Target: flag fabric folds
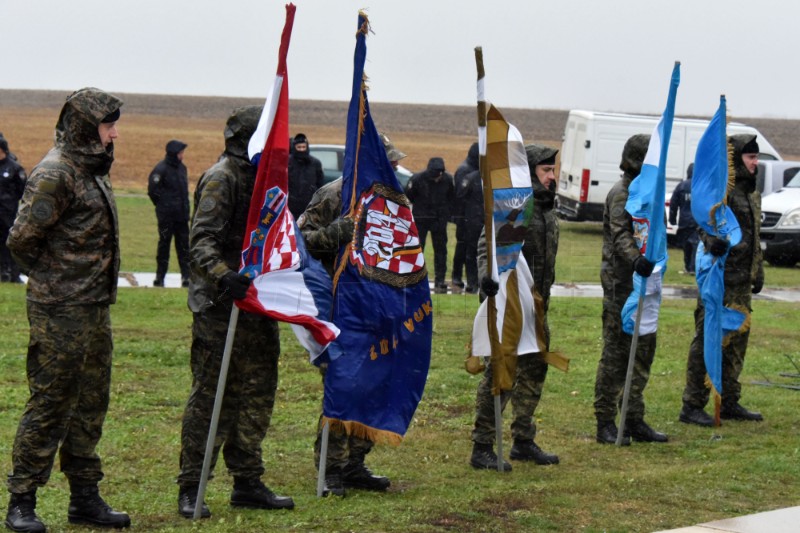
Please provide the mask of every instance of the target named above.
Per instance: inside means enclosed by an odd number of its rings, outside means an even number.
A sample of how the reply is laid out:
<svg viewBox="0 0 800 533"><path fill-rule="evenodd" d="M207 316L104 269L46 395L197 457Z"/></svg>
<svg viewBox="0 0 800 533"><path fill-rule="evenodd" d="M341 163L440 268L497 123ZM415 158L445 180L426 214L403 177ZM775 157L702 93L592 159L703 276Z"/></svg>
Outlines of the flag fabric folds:
<svg viewBox="0 0 800 533"><path fill-rule="evenodd" d="M339 251L334 277L334 297L333 320L341 331L339 338L328 347L327 356L329 361L324 383L323 416L333 428L377 442L399 443L406 432L423 393L430 362L433 312L427 273L417 229L412 216L410 204L398 182L370 114L364 68L369 22L365 14L359 13L354 60L353 89L348 114L342 189L342 216L352 217L355 224L354 238Z"/></svg>
<svg viewBox="0 0 800 533"><path fill-rule="evenodd" d="M622 309L623 331L630 335L634 332L636 312L641 298L643 304L639 333L643 335L656 332L661 299L661 288L668 260L664 205L666 193L666 163L674 116L675 101L680 80L680 63L676 62L672 73L667 103L661 119L653 131L640 174L630 184L626 211L632 216L634 236L641 253L655 266L653 272L648 278L644 278L637 273L633 274L633 290Z"/></svg>
<svg viewBox="0 0 800 533"><path fill-rule="evenodd" d="M482 54L478 47L476 54L478 65L478 109L480 166L486 210L486 239L489 273L499 285L498 294L483 301L474 320L472 336L472 356L490 356L493 379L493 394L497 395L513 387L517 355L541 352L536 336L533 276L521 252L527 228L533 214L533 193L529 167L522 137L517 128L507 122L499 111L485 100Z"/></svg>
<svg viewBox="0 0 800 533"><path fill-rule="evenodd" d="M742 237L741 230L733 212L726 204L730 176L726 130L726 100L722 95L719 107L698 145L692 182L692 213L701 228L708 234L729 241L729 248L722 256L716 257L706 250L701 240L698 247L696 259L696 279L704 310L704 358L707 374L716 396L722 396L722 348L724 336L740 329L747 319L747 314L723 306L725 264L730 248L738 244Z"/></svg>
<svg viewBox="0 0 800 533"><path fill-rule="evenodd" d="M289 154L288 99L288 78L286 61L296 6L288 3L286 21L282 35L276 76L265 105L256 131L251 138L248 149L251 158L257 166L257 174L249 210L241 260L240 273L253 280L245 298L235 302L242 311L262 314L290 323L301 344L308 350L312 359L320 355L339 333L338 328L328 319L331 307L331 281L321 264L307 253L303 240L288 209L288 158Z"/></svg>

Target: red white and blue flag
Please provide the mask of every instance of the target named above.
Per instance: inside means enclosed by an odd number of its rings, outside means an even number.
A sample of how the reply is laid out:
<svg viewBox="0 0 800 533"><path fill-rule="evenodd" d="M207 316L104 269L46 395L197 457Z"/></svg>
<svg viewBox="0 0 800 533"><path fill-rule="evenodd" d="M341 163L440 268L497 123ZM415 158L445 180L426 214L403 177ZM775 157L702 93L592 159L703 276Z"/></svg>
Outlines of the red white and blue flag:
<svg viewBox="0 0 800 533"><path fill-rule="evenodd" d="M288 208L289 107L287 66L286 62L295 10L294 4L287 4L285 26L282 34L276 78L267 99L256 131L250 139L249 154L253 163L257 165L257 174L250 206L243 245L240 273L253 280L244 299L236 300L236 305L244 311L266 315L274 319L290 323L299 341L309 352L312 360L321 354L339 333L339 329L329 320L332 302L332 284L330 278L320 263L308 254L302 237Z"/></svg>
<svg viewBox="0 0 800 533"><path fill-rule="evenodd" d="M334 321L341 330L341 335L328 349L329 364L324 383L323 417L334 428L377 442L399 443L406 432L423 393L430 362L433 312L424 257L408 200L398 182L370 113L365 84L366 35L369 30L367 17L360 12L354 61L353 91L348 116L342 188L342 216L352 217L356 227L353 239L339 251L334 278Z"/></svg>

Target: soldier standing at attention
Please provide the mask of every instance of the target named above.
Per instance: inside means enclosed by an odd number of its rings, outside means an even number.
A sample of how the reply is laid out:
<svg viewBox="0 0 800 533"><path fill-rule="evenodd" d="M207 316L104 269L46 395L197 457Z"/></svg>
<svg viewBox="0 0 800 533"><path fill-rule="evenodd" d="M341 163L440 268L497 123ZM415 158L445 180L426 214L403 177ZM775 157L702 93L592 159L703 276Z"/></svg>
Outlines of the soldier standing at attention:
<svg viewBox="0 0 800 533"><path fill-rule="evenodd" d="M728 142L733 148L733 158L735 177L734 187L727 196L727 204L734 214L742 231L742 238L739 244L731 248L725 264L723 305L752 311L752 294L758 294L763 287L764 281L763 261L759 238L761 222L761 197L756 187L756 178L759 149L755 135L741 134L728 137ZM706 426L713 426L713 418L703 410L709 399L709 390L705 385L706 372L703 353L705 309L699 298L695 314L696 332L690 347L687 365L686 385L683 394L683 407L678 419L682 422ZM748 410L740 404L741 388L739 377L742 370L750 332L748 327L747 331L731 333L728 345L723 346L722 367L722 403L720 417L726 419L749 421L762 421L764 417L758 412ZM700 236L706 249L713 255L721 256L728 250L728 241L717 238L700 230Z"/></svg>
<svg viewBox="0 0 800 533"><path fill-rule="evenodd" d="M193 313L191 364L193 379L189 398L183 416L181 440L178 509L182 516L192 519L197 503L197 495L230 317L234 299L243 299L252 280L239 273L243 239L257 170L248 157L248 143L256 128L262 109L258 105L236 108L227 121L225 131L225 152L219 161L203 174L195 191L195 209L190 236L192 271L188 304ZM263 509L293 509L293 499L274 494L260 479L264 472L261 447L270 423L278 381L279 329L275 321L262 315L240 312L235 335L212 463L213 470L220 447L234 484L230 502L232 506ZM212 513L202 501L201 517L208 518Z"/></svg>
<svg viewBox="0 0 800 533"><path fill-rule="evenodd" d="M604 294L602 315L604 345L596 376L594 409L597 422L596 442L607 444L615 444L618 431L615 420L621 400L626 377L632 337L623 331L621 313L625 303L633 289L633 271L646 278L650 276L655 266L641 254L633 232L632 217L625 209L631 182L640 174L643 161L649 145L650 135L639 134L629 138L623 149L620 169L624 172L621 178L609 191L605 204L603 219L603 244L600 276ZM656 347L656 332L639 336L635 358L635 366L631 386L628 415L622 445L630 445L630 438L643 442L667 442L667 435L654 430L644 420L645 409L643 391L648 381Z"/></svg>
<svg viewBox="0 0 800 533"><path fill-rule="evenodd" d="M98 494L98 483L104 476L96 450L109 402L112 355L112 332L108 305L115 303L120 256L116 205L109 177L122 101L95 88L84 88L69 95L56 125L55 145L33 170L7 243L22 271L28 275L27 302L30 337L27 360L27 372L30 396L18 427L12 454L13 470L6 483L11 494L5 525L13 531L42 532L47 530L35 513L37 489L48 482L57 452L70 488L68 521L100 527L129 527L129 515L114 511Z"/></svg>
<svg viewBox="0 0 800 533"><path fill-rule="evenodd" d="M178 140L170 140L166 146L166 157L155 166L148 179L148 195L156 209L159 238L157 250L157 268L154 286L164 287L164 279L168 269L170 252L170 245L173 235L182 279L182 286L187 287L190 275L189 258L189 223L190 208L189 204L187 170L183 160L186 144Z"/></svg>

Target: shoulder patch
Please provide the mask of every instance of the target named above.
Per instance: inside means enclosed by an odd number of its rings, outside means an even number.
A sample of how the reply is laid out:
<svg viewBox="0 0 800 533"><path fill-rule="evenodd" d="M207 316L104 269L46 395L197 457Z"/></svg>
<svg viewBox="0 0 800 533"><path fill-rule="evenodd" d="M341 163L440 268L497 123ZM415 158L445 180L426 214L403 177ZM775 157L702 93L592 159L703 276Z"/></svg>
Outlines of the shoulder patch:
<svg viewBox="0 0 800 533"><path fill-rule="evenodd" d="M47 221L52 217L54 210L54 203L52 199L47 197L41 197L34 200L31 206L31 214L33 218L39 221Z"/></svg>
<svg viewBox="0 0 800 533"><path fill-rule="evenodd" d="M152 178L153 183L157 184L160 182L161 178L162 177L158 174L154 174Z"/></svg>
<svg viewBox="0 0 800 533"><path fill-rule="evenodd" d="M217 205L217 201L211 197L204 197L201 201L198 207L199 211L206 213L211 211L215 209Z"/></svg>
<svg viewBox="0 0 800 533"><path fill-rule="evenodd" d="M53 179L44 178L39 180L36 186L37 190L43 193L52 194L57 190L59 183L57 180Z"/></svg>
<svg viewBox="0 0 800 533"><path fill-rule="evenodd" d="M624 212L625 212L625 208L621 206L617 206L612 210L611 215L616 218L623 216Z"/></svg>

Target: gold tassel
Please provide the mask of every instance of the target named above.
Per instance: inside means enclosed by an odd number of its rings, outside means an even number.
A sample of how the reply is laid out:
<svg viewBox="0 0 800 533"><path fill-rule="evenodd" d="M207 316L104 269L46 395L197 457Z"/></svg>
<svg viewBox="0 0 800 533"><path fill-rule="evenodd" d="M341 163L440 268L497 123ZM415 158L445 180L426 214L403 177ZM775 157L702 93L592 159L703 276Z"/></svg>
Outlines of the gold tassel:
<svg viewBox="0 0 800 533"><path fill-rule="evenodd" d="M389 431L376 429L355 421L345 421L326 417L322 417L321 424L328 422L331 432L342 433L359 438L370 441L377 444L387 444L397 446L401 444L403 437L396 433Z"/></svg>
<svg viewBox="0 0 800 533"><path fill-rule="evenodd" d="M704 384L705 382L705 387L710 389L711 394L714 400L714 426L717 427L721 426L721 396L714 386L708 374L706 374Z"/></svg>

